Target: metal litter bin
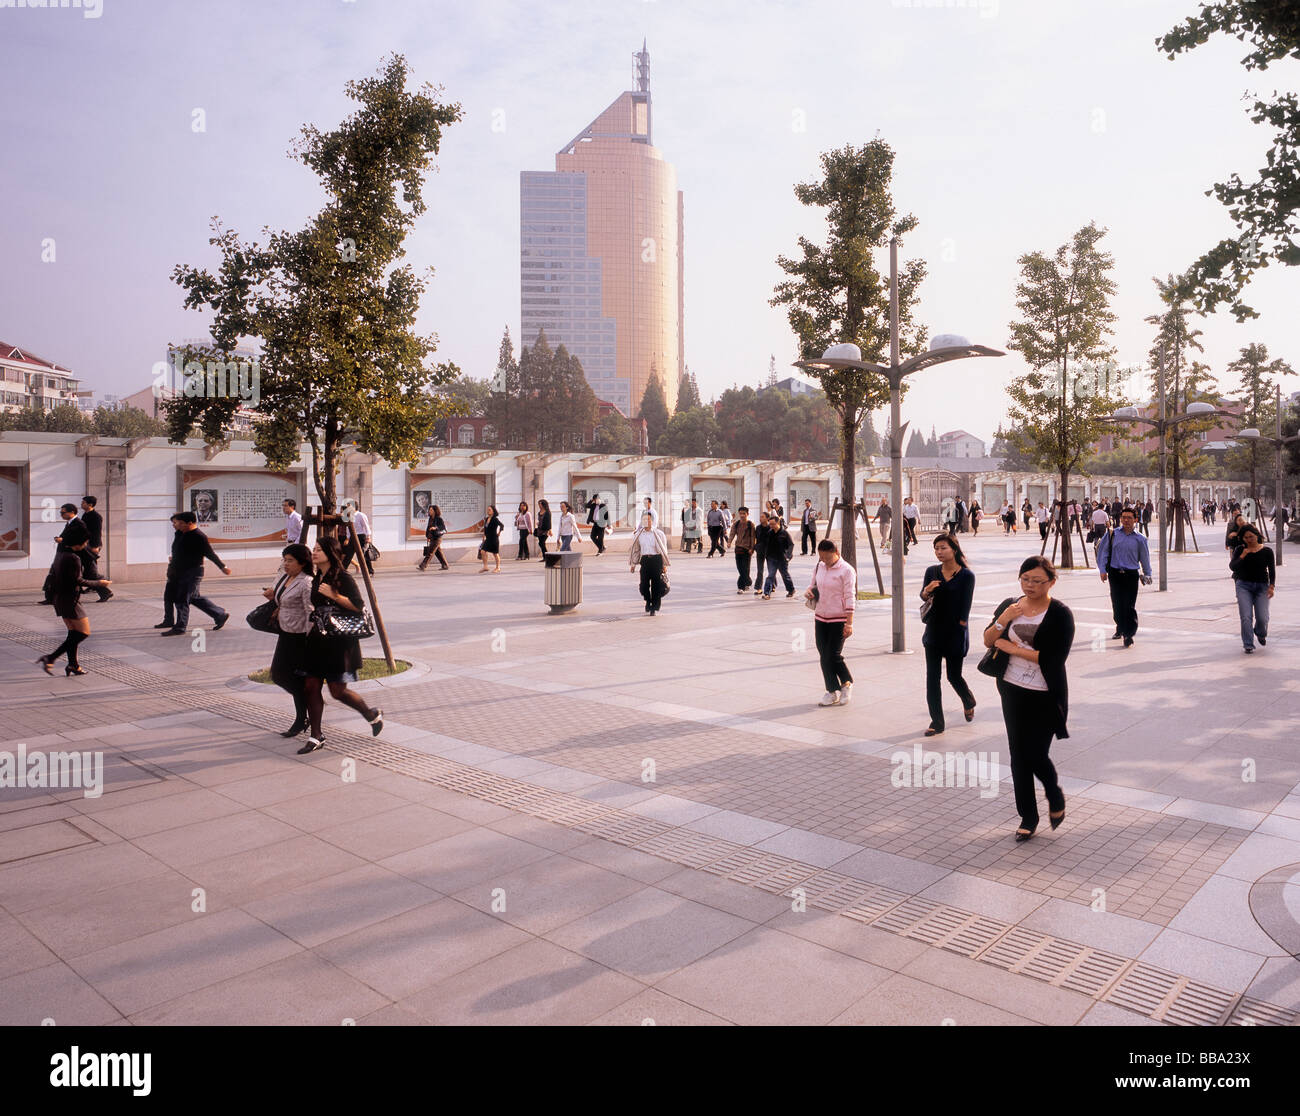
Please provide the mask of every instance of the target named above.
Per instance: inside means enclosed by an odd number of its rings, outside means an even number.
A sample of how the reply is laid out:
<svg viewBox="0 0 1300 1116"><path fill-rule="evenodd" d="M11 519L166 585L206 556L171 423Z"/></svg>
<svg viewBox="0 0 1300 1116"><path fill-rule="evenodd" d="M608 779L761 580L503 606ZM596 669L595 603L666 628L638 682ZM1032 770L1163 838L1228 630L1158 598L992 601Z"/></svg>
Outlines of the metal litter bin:
<svg viewBox="0 0 1300 1116"><path fill-rule="evenodd" d="M582 563L583 555L579 552L556 552L545 554L545 604L549 606L551 615L573 611L582 601Z"/></svg>

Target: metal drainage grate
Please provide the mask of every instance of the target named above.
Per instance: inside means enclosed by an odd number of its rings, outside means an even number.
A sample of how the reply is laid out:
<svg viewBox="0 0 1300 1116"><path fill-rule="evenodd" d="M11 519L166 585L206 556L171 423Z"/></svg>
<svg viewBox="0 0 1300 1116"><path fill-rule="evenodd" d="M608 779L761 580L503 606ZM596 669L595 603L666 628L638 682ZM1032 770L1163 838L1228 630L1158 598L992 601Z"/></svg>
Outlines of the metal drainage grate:
<svg viewBox="0 0 1300 1116"><path fill-rule="evenodd" d="M1136 961L1129 970L1104 996L1104 1000L1139 1012L1159 1021L1182 1025L1217 1025L1224 1021L1236 998L1233 994L1202 985L1189 979Z"/></svg>
<svg viewBox="0 0 1300 1116"><path fill-rule="evenodd" d="M1284 1008L1246 997L1242 997L1227 1024L1233 1026L1271 1025L1276 1026L1296 1026L1300 1021L1300 1012Z"/></svg>

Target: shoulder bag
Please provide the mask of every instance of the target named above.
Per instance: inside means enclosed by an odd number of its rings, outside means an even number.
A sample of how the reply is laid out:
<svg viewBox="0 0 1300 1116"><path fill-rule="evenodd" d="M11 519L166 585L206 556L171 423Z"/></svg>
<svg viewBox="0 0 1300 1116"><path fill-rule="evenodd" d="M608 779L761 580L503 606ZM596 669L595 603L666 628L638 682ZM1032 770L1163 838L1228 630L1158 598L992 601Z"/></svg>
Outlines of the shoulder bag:
<svg viewBox="0 0 1300 1116"><path fill-rule="evenodd" d="M372 637L375 633L374 624L369 609L365 607L359 614L330 604L316 606L310 616L313 632L318 636L330 639L352 638L361 639Z"/></svg>
<svg viewBox="0 0 1300 1116"><path fill-rule="evenodd" d="M996 647L987 648L985 653L977 665L977 670L981 673L997 679L1002 678L1009 663L1010 657L1008 653ZM1009 597L998 609L995 613L994 619L1013 600Z"/></svg>
<svg viewBox="0 0 1300 1116"><path fill-rule="evenodd" d="M246 617L246 622L254 630L271 634L283 634L278 622L279 607L275 598L264 602L252 610ZM277 582L274 591L276 595L287 580L286 576L282 575Z"/></svg>

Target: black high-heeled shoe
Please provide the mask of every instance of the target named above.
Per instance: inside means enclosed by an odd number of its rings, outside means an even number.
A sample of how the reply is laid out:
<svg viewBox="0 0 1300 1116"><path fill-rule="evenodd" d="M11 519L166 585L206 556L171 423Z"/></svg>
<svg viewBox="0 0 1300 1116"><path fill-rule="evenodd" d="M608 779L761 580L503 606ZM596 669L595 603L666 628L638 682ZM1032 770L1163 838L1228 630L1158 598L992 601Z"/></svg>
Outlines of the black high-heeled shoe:
<svg viewBox="0 0 1300 1116"><path fill-rule="evenodd" d="M373 736L378 736L382 730L383 726L383 713L381 709L377 709L374 719L367 719L367 723L371 726Z"/></svg>
<svg viewBox="0 0 1300 1116"><path fill-rule="evenodd" d="M292 738L297 736L307 729L307 725L305 722L295 721L289 729L279 734L284 738Z"/></svg>
<svg viewBox="0 0 1300 1116"><path fill-rule="evenodd" d="M1065 817L1065 811L1063 808L1058 816L1049 812L1049 820L1051 829L1056 830L1062 823Z"/></svg>
<svg viewBox="0 0 1300 1116"><path fill-rule="evenodd" d="M319 750L323 747L323 741L314 737L309 737L308 742L295 753L301 755L307 754Z"/></svg>
<svg viewBox="0 0 1300 1116"><path fill-rule="evenodd" d="M89 673L87 671L79 666L67 666L65 669L65 676L83 676Z"/></svg>
<svg viewBox="0 0 1300 1116"><path fill-rule="evenodd" d="M1026 830L1022 828L1016 830L1015 839L1017 843L1023 842L1028 840L1033 836L1036 831L1037 825L1034 828Z"/></svg>
<svg viewBox="0 0 1300 1116"><path fill-rule="evenodd" d="M945 730L937 728L931 725L922 733L926 737L930 737L941 734Z"/></svg>
<svg viewBox="0 0 1300 1116"><path fill-rule="evenodd" d="M36 660L36 664L42 666L45 672L49 675L53 675L53 660L43 655Z"/></svg>

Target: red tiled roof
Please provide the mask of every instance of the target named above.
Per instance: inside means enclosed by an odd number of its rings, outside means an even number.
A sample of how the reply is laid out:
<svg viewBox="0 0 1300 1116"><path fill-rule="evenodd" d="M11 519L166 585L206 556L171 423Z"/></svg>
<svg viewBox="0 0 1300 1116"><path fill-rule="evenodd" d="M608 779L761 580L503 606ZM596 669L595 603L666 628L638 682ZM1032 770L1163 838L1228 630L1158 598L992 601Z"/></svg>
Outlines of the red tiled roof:
<svg viewBox="0 0 1300 1116"><path fill-rule="evenodd" d="M53 370L70 374L70 370L36 356L29 351L25 351L8 343L0 342L0 357L25 363L36 365Z"/></svg>

